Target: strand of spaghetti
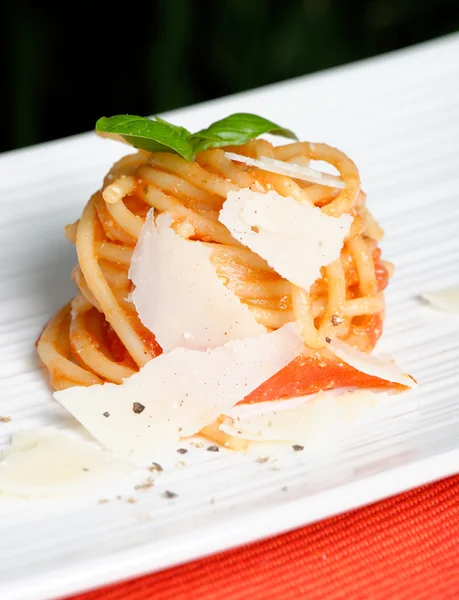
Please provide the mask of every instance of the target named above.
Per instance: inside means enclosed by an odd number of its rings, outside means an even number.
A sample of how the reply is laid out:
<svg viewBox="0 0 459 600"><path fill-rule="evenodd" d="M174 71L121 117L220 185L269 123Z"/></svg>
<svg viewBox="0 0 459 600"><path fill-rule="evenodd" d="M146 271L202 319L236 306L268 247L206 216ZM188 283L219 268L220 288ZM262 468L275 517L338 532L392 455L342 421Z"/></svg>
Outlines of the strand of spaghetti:
<svg viewBox="0 0 459 600"><path fill-rule="evenodd" d="M122 175L129 176L134 175L139 166L148 162L149 157L149 153L142 150L138 151L124 156L114 163L112 167L105 177L103 183L103 188L108 187L111 183Z"/></svg>
<svg viewBox="0 0 459 600"><path fill-rule="evenodd" d="M365 223L363 219L357 212L354 208L349 212L353 217L353 222L352 222L348 237L356 237L360 236L364 233L365 227Z"/></svg>
<svg viewBox="0 0 459 600"><path fill-rule="evenodd" d="M226 157L224 151L219 149L204 151L198 155L197 160L201 167L208 169L210 168L225 178L232 181L241 188L251 187L257 183L256 178L246 171L240 168L231 160Z"/></svg>
<svg viewBox="0 0 459 600"><path fill-rule="evenodd" d="M359 210L364 222L366 235L375 240L379 241L384 237L384 232L377 222L371 214L365 205L362 205Z"/></svg>
<svg viewBox="0 0 459 600"><path fill-rule="evenodd" d="M82 296L90 307L94 307L102 314L104 314L94 296L87 285L84 277L79 266L77 264L72 271L72 278L80 293L77 297ZM134 308L132 304L128 299L129 289L129 282L127 278L127 274L123 274L119 273L120 281L118 282L123 284L112 288L111 290L118 303L126 310L134 311ZM111 279L110 275L116 276L116 271L109 271L110 264L109 266L108 262L102 270L107 279L108 283L116 283ZM121 281L121 277L124 277L124 282Z"/></svg>
<svg viewBox="0 0 459 600"><path fill-rule="evenodd" d="M322 208L326 215L337 217L344 213L349 212L356 202L360 189L361 182L358 170L354 162L338 149L331 147L326 144L322 144L306 142L294 142L296 143L279 146L274 149L274 155L277 160L286 160L296 154L301 153L314 160L323 160L334 166L339 172L344 182L346 187L342 189L336 198Z"/></svg>
<svg viewBox="0 0 459 600"><path fill-rule="evenodd" d="M285 280L271 281L262 281L258 283L245 281L237 279L229 279L227 285L234 293L244 299L251 300L251 299L274 298L277 304L279 299L290 294L291 284Z"/></svg>
<svg viewBox="0 0 459 600"><path fill-rule="evenodd" d="M255 139L250 141L243 145L231 146L227 146L224 151L242 155L257 159L261 158L263 156L270 158L274 158L274 149L271 143L266 140L262 139Z"/></svg>
<svg viewBox="0 0 459 600"><path fill-rule="evenodd" d="M56 380L63 378L76 384L85 385L90 385L98 383L102 383L102 380L94 374L86 370L75 364L57 350L57 339L60 334L63 327L68 328L70 317L70 305L67 304L49 321L42 333L37 344L37 350L41 359Z"/></svg>
<svg viewBox="0 0 459 600"><path fill-rule="evenodd" d="M211 172L204 169L197 163L191 163L175 155L164 153L153 153L148 162L167 171L180 176L185 180L190 182L199 188L208 192L225 198L230 191L238 191L239 187L233 183L226 180Z"/></svg>
<svg viewBox="0 0 459 600"><path fill-rule="evenodd" d="M110 203L106 205L109 213L118 225L122 227L124 231L137 240L140 236L144 222L144 219L134 214L127 208L122 200L120 200L115 203Z"/></svg>
<svg viewBox="0 0 459 600"><path fill-rule="evenodd" d="M252 166L248 168L242 164L239 166L230 160L233 164L233 170L235 168L245 174L249 173L252 177L251 187L256 191L267 191L272 189L284 197L292 197L301 204L312 204L306 188L301 187L293 178L275 173ZM247 157L247 150L243 149L241 155ZM228 177L229 172L223 174Z"/></svg>
<svg viewBox="0 0 459 600"><path fill-rule="evenodd" d="M219 429L221 422L222 421L218 420L213 423L204 427L200 432L201 434L209 439L233 450L240 451L246 450L248 446L248 441L228 434Z"/></svg>
<svg viewBox="0 0 459 600"><path fill-rule="evenodd" d="M57 334L55 338L55 346L58 353L62 356L67 359L71 359L71 350L69 336L69 328L71 317L71 309L67 314L65 318L61 321L57 329ZM76 364L81 367L81 365L76 359ZM71 308L72 303L70 303Z"/></svg>
<svg viewBox="0 0 459 600"><path fill-rule="evenodd" d="M292 284L291 286L293 315L294 313L294 320L301 322L302 334L306 344L311 348L321 348L324 344L315 326L313 313L311 295L303 289Z"/></svg>
<svg viewBox="0 0 459 600"><path fill-rule="evenodd" d="M206 219L208 221L215 224L220 224L219 219L219 211L209 210L207 209L195 208L194 211L197 215L202 217Z"/></svg>
<svg viewBox="0 0 459 600"><path fill-rule="evenodd" d="M228 284L232 283L242 282L253 283L262 285L266 282L271 282L286 281L270 271L236 263L227 260L223 260L217 256L211 255L211 260L219 276L226 277Z"/></svg>
<svg viewBox="0 0 459 600"><path fill-rule="evenodd" d="M279 293L282 289L282 295L290 295L291 289L291 284L287 280L282 278L276 273L270 270L260 269L247 265L242 265L235 262L235 259L230 257L222 259L218 256L212 256L211 259L216 269L218 274L228 279L227 286L236 285L243 285L243 284L263 286L273 284L275 290L279 289ZM315 297L323 295L327 292L327 283L322 279L318 279L311 287L310 294ZM282 286L277 289L277 285Z"/></svg>
<svg viewBox="0 0 459 600"><path fill-rule="evenodd" d="M109 262L99 258L99 266L105 278L112 288L124 289L128 293L130 286L130 282L128 278L128 270L125 266L117 265Z"/></svg>
<svg viewBox="0 0 459 600"><path fill-rule="evenodd" d="M90 310L95 306L86 299L82 293L77 293L77 295L72 299L71 304L71 316L76 313L80 313L81 314Z"/></svg>
<svg viewBox="0 0 459 600"><path fill-rule="evenodd" d="M267 190L273 189L282 196L292 198L301 204L313 205L307 193L307 188L303 189L292 178L274 173L262 170L252 166L251 171L255 173L258 182Z"/></svg>
<svg viewBox="0 0 459 600"><path fill-rule="evenodd" d="M115 221L108 211L107 205L103 199L101 193L98 192L93 196L95 208L100 226L101 226L105 235L109 240L121 243L128 246L133 246L136 241L135 237L126 232L126 230L119 224ZM98 236L94 238L98 242Z"/></svg>
<svg viewBox="0 0 459 600"><path fill-rule="evenodd" d="M136 184L134 177L125 175L123 174L117 179L103 190L102 194L104 201L108 204L113 204L118 202L122 200L125 196L130 194L134 191Z"/></svg>
<svg viewBox="0 0 459 600"><path fill-rule="evenodd" d="M247 303L258 322L269 329L277 329L294 320L294 315L293 311L286 311L254 305Z"/></svg>
<svg viewBox="0 0 459 600"><path fill-rule="evenodd" d="M360 191L357 197L355 205L356 208L360 208L360 207L364 206L367 198L367 195L361 188Z"/></svg>
<svg viewBox="0 0 459 600"><path fill-rule="evenodd" d="M250 267L264 271L266 271L274 274L275 272L268 264L266 260L257 255L247 248L240 245L236 246L234 245L230 246L222 244L216 244L212 242L201 242L206 246L211 248L213 258L217 259L221 259L230 263L234 263L238 266L245 267Z"/></svg>
<svg viewBox="0 0 459 600"><path fill-rule="evenodd" d="M50 376L50 381L52 388L56 391L58 391L73 387L76 385L84 385L74 381L61 376L56 376L51 373Z"/></svg>
<svg viewBox="0 0 459 600"><path fill-rule="evenodd" d="M192 237L196 236L196 231L192 224L187 221L183 219L180 219L175 221L171 224L171 228L174 230L177 235L179 235L185 239L189 239Z"/></svg>
<svg viewBox="0 0 459 600"><path fill-rule="evenodd" d="M338 195L340 190L336 188L331 188L327 186L323 186L319 184L313 184L302 189L303 190L308 199L309 203L313 205L322 205L327 203L335 199Z"/></svg>
<svg viewBox="0 0 459 600"><path fill-rule="evenodd" d="M96 252L99 257L108 261L124 265L129 266L132 258L133 249L125 246L121 246L118 244L114 244L106 241L96 242Z"/></svg>
<svg viewBox="0 0 459 600"><path fill-rule="evenodd" d="M74 353L77 353L80 358L91 370L95 372L104 379L117 383L122 383L123 379L128 377L135 372L127 366L115 362L106 357L95 345L93 336L87 331L85 314L77 314L71 320L69 333L71 346Z"/></svg>
<svg viewBox="0 0 459 600"><path fill-rule="evenodd" d="M71 277L76 286L82 295L90 305L95 307L99 312L103 312L102 311L96 299L90 290L87 284L80 267L77 264L72 270Z"/></svg>
<svg viewBox="0 0 459 600"><path fill-rule="evenodd" d="M208 241L215 241L223 244L232 245L237 245L236 241L231 235L229 231L220 223L214 223L184 206L174 198L165 194L159 189L149 185L146 194L142 189L138 193L148 204L161 212L167 212L171 214L175 217L184 218L195 228L197 236L201 239ZM141 176L148 181L148 172L141 170Z"/></svg>
<svg viewBox="0 0 459 600"><path fill-rule="evenodd" d="M375 295L377 291L377 284L373 259L372 254L368 249L364 239L361 237L351 237L346 243L354 262L358 274L360 291L365 296Z"/></svg>
<svg viewBox="0 0 459 600"><path fill-rule="evenodd" d="M94 221L95 217L94 196L86 206L81 217L77 233L77 251L79 263L89 288L100 306L106 318L138 366L142 366L152 358L152 354L142 341L127 319L125 314L113 294L98 263L94 248Z"/></svg>
<svg viewBox="0 0 459 600"><path fill-rule="evenodd" d="M379 295L352 299L345 301L342 312L344 321L349 318L359 316L377 314L384 310L384 303L382 294ZM311 307L313 318L321 317L323 318L327 309L327 297L323 297L313 301ZM342 333L342 330L336 330ZM335 323L338 319L334 319ZM347 333L344 330L344 335Z"/></svg>
<svg viewBox="0 0 459 600"><path fill-rule="evenodd" d="M112 288L113 295L117 301L120 306L128 316L132 313L136 314L134 306L130 300L129 293L125 288Z"/></svg>
<svg viewBox="0 0 459 600"><path fill-rule="evenodd" d="M199 209L203 207L209 210L219 210L222 203L221 199L198 187L176 175L147 166L146 165L143 172L148 171L148 181L153 185L165 193L174 195L190 209L195 210Z"/></svg>
<svg viewBox="0 0 459 600"><path fill-rule="evenodd" d="M267 308L259 305L255 305L250 302L251 298L261 299L263 295L257 293L257 289L251 290L246 288L242 289L243 283L239 289L237 286L231 287L235 293L246 301L261 323L270 328L274 329L289 321L294 320L293 305L292 295L289 297L289 301L284 300L285 308L279 309L279 300L274 296L265 296L270 300L275 308ZM335 316L334 322L340 319L342 322L338 325L333 325L334 329L330 329L328 332L322 329L315 331L323 337L329 335L345 335L347 327L346 318L367 315L378 314L384 310L384 302L380 296L370 296L348 300L344 304L341 312L342 316L340 318L336 313L332 313L330 319ZM327 322L328 314L326 317L327 305L327 299L323 297L312 302L309 310L313 319L320 317Z"/></svg>
<svg viewBox="0 0 459 600"><path fill-rule="evenodd" d="M381 313L373 315L367 315L359 319L359 324L352 322L346 339L348 345L354 346L363 352L371 352L377 340L381 334L382 320ZM371 333L368 332L368 327L371 327Z"/></svg>
<svg viewBox="0 0 459 600"><path fill-rule="evenodd" d="M77 220L76 222L66 225L64 229L66 238L73 243L77 242L76 241L76 234L78 226L78 221Z"/></svg>
<svg viewBox="0 0 459 600"><path fill-rule="evenodd" d="M378 314L384 310L384 302L382 294L378 294L380 295L363 297L347 300L344 306L344 316L348 317L352 317L365 315Z"/></svg>
<svg viewBox="0 0 459 600"><path fill-rule="evenodd" d="M346 296L346 289L344 272L340 258L339 258L324 268L328 286L328 294L327 307L318 330L318 334L323 340L327 337L333 337L345 333L343 325L344 311Z"/></svg>
<svg viewBox="0 0 459 600"><path fill-rule="evenodd" d="M310 166L310 159L308 158L302 154L297 154L285 160L285 162L295 164L301 166L311 167ZM309 182L303 182L306 184Z"/></svg>

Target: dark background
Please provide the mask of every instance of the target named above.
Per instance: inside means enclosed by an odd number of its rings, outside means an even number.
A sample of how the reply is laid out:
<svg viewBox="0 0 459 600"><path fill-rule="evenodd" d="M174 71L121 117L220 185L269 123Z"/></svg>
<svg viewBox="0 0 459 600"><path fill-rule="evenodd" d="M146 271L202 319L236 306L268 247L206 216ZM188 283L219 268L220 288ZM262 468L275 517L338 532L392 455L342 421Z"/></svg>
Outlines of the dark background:
<svg viewBox="0 0 459 600"><path fill-rule="evenodd" d="M459 0L167 0L123 3L117 8L114 3L4 0L0 25L0 33L5 49L1 57L4 122L0 142L0 152L90 130L99 116L125 113L148 115L324 69L411 45L459 30Z"/></svg>

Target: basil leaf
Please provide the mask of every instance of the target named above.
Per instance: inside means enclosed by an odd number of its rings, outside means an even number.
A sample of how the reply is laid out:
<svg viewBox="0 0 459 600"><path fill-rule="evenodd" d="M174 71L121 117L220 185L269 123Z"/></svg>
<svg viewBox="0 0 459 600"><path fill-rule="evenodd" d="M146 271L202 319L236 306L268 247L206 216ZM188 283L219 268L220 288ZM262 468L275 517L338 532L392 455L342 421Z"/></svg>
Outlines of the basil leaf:
<svg viewBox="0 0 459 600"><path fill-rule="evenodd" d="M116 137L120 136L130 144L137 148L151 152L171 152L176 153L188 160L193 160L193 148L191 144L188 140L190 134L186 129L176 126L156 117L151 119L139 116L131 115L117 115L108 118L104 117L100 118L96 124L96 131L110 137Z"/></svg>
<svg viewBox="0 0 459 600"><path fill-rule="evenodd" d="M175 125L163 119L156 115L150 118L158 122L163 123L169 126L175 130L178 133L187 139L190 135L191 137L191 132L185 128L184 127Z"/></svg>
<svg viewBox="0 0 459 600"><path fill-rule="evenodd" d="M241 145L263 134L268 133L294 139L299 139L293 132L257 115L248 113L235 113L210 125L209 127L194 134L190 137L195 153L199 152L206 149L220 147L230 145Z"/></svg>

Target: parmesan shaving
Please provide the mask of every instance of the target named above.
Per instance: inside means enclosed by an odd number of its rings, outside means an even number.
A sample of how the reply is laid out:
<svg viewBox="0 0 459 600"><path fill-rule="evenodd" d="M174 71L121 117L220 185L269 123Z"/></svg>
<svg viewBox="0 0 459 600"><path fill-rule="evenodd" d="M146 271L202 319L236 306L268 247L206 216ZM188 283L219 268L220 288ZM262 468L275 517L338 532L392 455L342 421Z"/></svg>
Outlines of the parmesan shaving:
<svg viewBox="0 0 459 600"><path fill-rule="evenodd" d="M100 442L117 455L138 462L154 460L156 451L172 446L182 437L193 435L228 411L246 396L294 359L303 350L303 341L296 323L290 323L277 330L254 338L230 342L223 346L203 352L179 348L151 360L136 373L119 385L108 383L86 387L74 387L54 393L54 397Z"/></svg>
<svg viewBox="0 0 459 600"><path fill-rule="evenodd" d="M49 428L30 429L13 433L11 445L3 452L0 464L0 492L7 495L31 499L38 498L55 498L89 492L93 494L111 489L129 476L135 474L132 465L115 457L104 451L100 446L76 436Z"/></svg>
<svg viewBox="0 0 459 600"><path fill-rule="evenodd" d="M459 286L452 287L443 289L436 291L424 293L421 297L433 306L451 314L459 314Z"/></svg>
<svg viewBox="0 0 459 600"><path fill-rule="evenodd" d="M338 339L332 339L327 347L332 353L349 365L361 372L371 376L377 377L388 382L397 383L409 387L415 387L416 383L410 376L402 371L395 362L393 358L389 356L378 356L365 353L353 347Z"/></svg>
<svg viewBox="0 0 459 600"><path fill-rule="evenodd" d="M230 159L247 165L256 167L262 170L317 184L335 188L345 188L345 183L337 176L314 169L310 167L290 162L286 162L263 156L259 159L255 159L234 153L226 152L225 156Z"/></svg>
<svg viewBox="0 0 459 600"><path fill-rule="evenodd" d="M245 419L254 415L258 415L264 413L289 409L293 409L303 404L315 396L315 394L311 394L306 396L300 396L289 398L285 398L278 400L274 400L250 403L238 404L225 413L225 416L235 419Z"/></svg>
<svg viewBox="0 0 459 600"><path fill-rule="evenodd" d="M366 390L360 390L344 392L337 390L331 390L296 398L288 399L277 402L272 408L253 405L252 414L247 413L238 417L233 416L237 413L232 412L233 418L227 416L220 426L221 431L238 438L261 442L285 442L306 444L316 437L330 431L330 429L352 421L369 412L381 402L386 397L388 393L377 393ZM261 403L266 405L271 403Z"/></svg>
<svg viewBox="0 0 459 600"><path fill-rule="evenodd" d="M283 277L298 286L306 290L320 277L320 269L337 259L340 255L345 237L348 236L353 219L350 215L344 214L337 218L326 215L317 207L298 203L292 197L284 197L274 191L263 193L255 192L247 188L229 192L218 218L229 230L235 238L263 258Z"/></svg>
<svg viewBox="0 0 459 600"><path fill-rule="evenodd" d="M155 225L152 209L148 214L132 258L129 276L136 287L131 296L142 323L155 334L156 339L165 352L181 347L198 350L218 347L232 340L258 336L266 332L265 327L257 322L247 305L243 304L236 295L220 281L210 260L212 250L198 241L189 241L176 234L171 227L172 220L169 214L158 215Z"/></svg>

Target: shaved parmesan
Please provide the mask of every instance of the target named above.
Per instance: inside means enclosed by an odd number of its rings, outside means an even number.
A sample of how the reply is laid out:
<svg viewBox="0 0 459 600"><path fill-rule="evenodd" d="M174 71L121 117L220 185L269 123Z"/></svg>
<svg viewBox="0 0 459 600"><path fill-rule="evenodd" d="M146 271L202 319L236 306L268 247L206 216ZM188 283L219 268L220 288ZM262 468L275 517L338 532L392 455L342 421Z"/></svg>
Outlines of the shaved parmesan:
<svg viewBox="0 0 459 600"><path fill-rule="evenodd" d="M179 348L151 360L137 373L128 378L120 385L108 383L86 387L75 387L56 392L54 396L98 441L118 455L136 461L154 460L154 452L175 443L182 437L193 435L211 423L285 366L301 352L304 346L296 323L289 323L276 331L239 341L233 341L215 349L203 352Z"/></svg>
<svg viewBox="0 0 459 600"><path fill-rule="evenodd" d="M334 339L328 344L327 348L334 354L346 363L361 372L371 376L377 377L386 381L399 384L410 387L414 387L416 383L410 376L402 371L395 362L393 358L389 356L378 356L369 354L362 352L355 348L338 339Z"/></svg>
<svg viewBox="0 0 459 600"><path fill-rule="evenodd" d="M453 314L459 314L459 286L456 286L436 291L424 293L421 297L432 305L446 312Z"/></svg>
<svg viewBox="0 0 459 600"><path fill-rule="evenodd" d="M252 416L270 412L296 408L315 396L315 394L310 394L305 396L300 396L289 398L285 398L277 400L238 404L225 413L226 416L235 419L244 419Z"/></svg>
<svg viewBox="0 0 459 600"><path fill-rule="evenodd" d="M331 428L354 420L371 410L386 397L387 393L376 393L366 390L349 391L344 393L337 390L329 390L298 398L289 399L278 402L272 408L252 405L252 413L241 413L239 417L233 417L236 413L232 411L233 418L227 417L220 426L221 430L230 435L244 439L261 442L288 442L305 444L318 435L322 435ZM271 403L261 403L267 405Z"/></svg>
<svg viewBox="0 0 459 600"><path fill-rule="evenodd" d="M245 188L235 192L229 192L218 219L226 226L235 238L263 258L283 277L298 286L306 290L320 277L320 269L329 264L339 257L345 237L348 236L353 219L350 215L344 214L337 218L326 215L317 207L300 204L290 197L284 197L274 191L263 194Z"/></svg>
<svg viewBox="0 0 459 600"><path fill-rule="evenodd" d="M41 428L37 429L20 431L13 434L11 445L3 452L0 464L0 493L32 499L68 496L83 492L100 493L107 490L109 485L118 483L129 475L134 473L132 465L113 456L106 452L98 445L75 436L50 428Z"/></svg>
<svg viewBox="0 0 459 600"><path fill-rule="evenodd" d="M176 234L171 227L171 217L166 214L159 215L155 223L150 210L133 255L129 275L135 287L131 297L142 323L152 332L165 352L181 347L199 350L218 347L231 340L257 336L266 332L265 327L257 322L249 308L239 300L237 296L220 281L210 261L211 249L197 241L189 241Z"/></svg>
<svg viewBox="0 0 459 600"><path fill-rule="evenodd" d="M230 159L247 165L256 167L262 170L322 185L329 187L340 188L345 188L345 183L337 176L320 171L306 166L262 156L260 159L255 159L234 153L226 152L225 156Z"/></svg>

